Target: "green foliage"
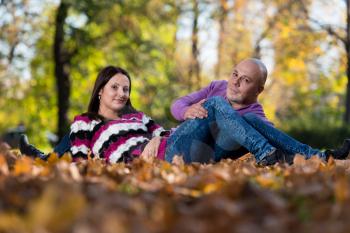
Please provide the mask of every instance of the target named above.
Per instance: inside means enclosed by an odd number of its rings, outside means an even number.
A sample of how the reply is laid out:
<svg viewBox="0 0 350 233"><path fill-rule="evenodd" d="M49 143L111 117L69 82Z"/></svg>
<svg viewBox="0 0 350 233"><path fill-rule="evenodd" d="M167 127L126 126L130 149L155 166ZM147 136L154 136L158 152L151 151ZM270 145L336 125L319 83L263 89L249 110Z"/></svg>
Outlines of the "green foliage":
<svg viewBox="0 0 350 233"><path fill-rule="evenodd" d="M263 1L240 1L201 1L200 22L204 14L209 16L210 20L217 22L223 18L222 39L218 49L221 56L216 73L218 77L212 74L210 69L203 69L201 73L202 87L215 79L226 79L233 65L242 59L254 55L264 57L264 51L272 51L273 70L269 70L269 78L261 100L270 119L286 130L306 142L301 133L314 130L322 135L327 134L317 128L321 124L323 129L330 129L335 144L339 142L337 135L345 136L350 134L337 131L342 120L344 91L347 79L345 72L346 61L341 51L324 68L321 60L328 53L329 43L339 48L326 34L311 28L303 9L311 7L313 1L303 1L304 6L298 1L267 0ZM177 34L182 28L179 18L183 17L192 21L190 2L173 0L86 0L72 0L67 2L70 6L64 30L65 36L64 46L71 56L71 64L69 68L72 90L70 100L69 119L86 110L93 84L99 70L105 65L114 65L123 67L131 73L133 90L131 96L134 106L147 114L166 127L171 127L175 125L169 110L172 100L190 92L188 72L190 60L190 38L180 41ZM39 146L48 146L45 137L46 131L57 132L57 92L54 75L53 52L52 50L57 2L47 0L40 15L21 16L18 22L26 22L31 31L35 49L34 55L30 60L31 80L25 80L5 62L7 54L0 52L0 132L12 127L22 122L26 125L31 141ZM27 43L29 37L20 38L15 36L22 24L4 24L0 19L0 43L11 44L20 39ZM228 8L225 17L221 18L220 4ZM273 12L257 18L253 16L261 12ZM19 5L28 6L27 1L19 1ZM313 145L328 146L334 143L312 144ZM200 42L200 53L204 52ZM201 26L199 30L209 30ZM264 44L259 42L267 42L264 50ZM24 60L17 56L18 61Z"/></svg>
<svg viewBox="0 0 350 233"><path fill-rule="evenodd" d="M172 100L176 93L171 90L170 80L176 83L174 72L174 62L173 55L175 47L175 41L177 10L172 1L153 1L104 1L100 4L94 1L83 2L79 1L71 1L69 13L65 30L66 37L65 46L73 55L71 61L70 75L72 87L69 116L70 120L76 115L86 110L94 82L98 72L103 66L110 65L120 66L128 70L132 77L132 101L138 109L144 111L162 123ZM57 99L53 71L52 48L55 10L51 9L47 23L42 25L41 30L45 31L36 44L36 55L32 62L32 77L30 90L26 95L26 102L31 106L27 114L26 125L30 125L27 130L35 144L39 145L44 142L45 130L56 131L57 108L56 103Z"/></svg>
<svg viewBox="0 0 350 233"><path fill-rule="evenodd" d="M349 138L350 132L350 127L339 127L331 125L323 125L321 126L310 127L302 129L298 127L289 129L287 132L289 135L304 143L309 145L315 148L334 148L341 145L341 144L345 138Z"/></svg>

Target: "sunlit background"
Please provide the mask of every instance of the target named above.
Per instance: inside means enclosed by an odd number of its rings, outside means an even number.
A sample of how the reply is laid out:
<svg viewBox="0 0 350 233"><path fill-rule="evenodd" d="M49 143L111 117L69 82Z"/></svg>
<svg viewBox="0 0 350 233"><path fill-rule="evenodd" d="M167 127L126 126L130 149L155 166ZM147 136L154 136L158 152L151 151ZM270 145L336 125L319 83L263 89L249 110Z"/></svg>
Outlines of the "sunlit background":
<svg viewBox="0 0 350 233"><path fill-rule="evenodd" d="M98 71L104 66L109 64L123 67L129 71L133 80L132 103L140 110L145 112L167 128L177 124L170 115L169 108L174 99L203 87L214 80L226 79L235 64L246 57L259 57L266 63L269 73L267 85L259 101L263 104L268 117L279 127L306 143L320 147L334 145L350 134L348 125L350 119L345 120L347 77L347 56L345 45L350 45L346 24L347 1L331 0L141 0L72 0L68 1L40 0L0 0L0 131L3 135L13 132L25 131L36 145L50 149L49 138L55 140L53 133L60 135L68 131L68 125L75 115L86 110L92 87ZM55 67L64 74L65 79L55 73ZM59 45L59 52L55 58L54 47ZM59 102L57 93L62 94Z"/></svg>

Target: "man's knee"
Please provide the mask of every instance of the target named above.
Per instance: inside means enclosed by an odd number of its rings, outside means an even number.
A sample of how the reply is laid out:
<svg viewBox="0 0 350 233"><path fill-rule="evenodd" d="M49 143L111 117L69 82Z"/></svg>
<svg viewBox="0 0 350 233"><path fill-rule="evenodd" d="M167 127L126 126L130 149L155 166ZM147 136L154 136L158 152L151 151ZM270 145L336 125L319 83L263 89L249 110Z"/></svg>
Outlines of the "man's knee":
<svg viewBox="0 0 350 233"><path fill-rule="evenodd" d="M221 96L214 96L212 97L211 97L205 101L204 106L205 107L207 107L211 105L218 105L227 104L227 101Z"/></svg>

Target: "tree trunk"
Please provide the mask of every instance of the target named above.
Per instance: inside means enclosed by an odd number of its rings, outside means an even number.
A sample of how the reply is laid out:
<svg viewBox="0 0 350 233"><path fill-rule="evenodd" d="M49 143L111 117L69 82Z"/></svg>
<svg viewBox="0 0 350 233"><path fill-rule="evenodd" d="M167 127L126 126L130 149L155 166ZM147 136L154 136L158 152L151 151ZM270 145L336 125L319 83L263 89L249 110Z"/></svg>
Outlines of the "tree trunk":
<svg viewBox="0 0 350 233"><path fill-rule="evenodd" d="M201 86L200 69L199 59L198 38L198 27L199 9L199 5L198 0L194 0L192 1L193 5L193 15L194 13L192 28L192 35L191 39L192 43L192 47L191 52L192 50L192 55L190 63L189 76L189 84L190 82L189 89L191 90L193 86L196 90L197 89Z"/></svg>
<svg viewBox="0 0 350 233"><path fill-rule="evenodd" d="M221 78L221 68L223 61L222 54L226 51L223 51L224 40L225 34L225 24L227 16L229 10L228 8L228 4L227 0L221 0L220 2L219 28L218 50L218 59L215 71L215 74L216 78Z"/></svg>
<svg viewBox="0 0 350 233"><path fill-rule="evenodd" d="M56 84L57 97L58 111L57 134L60 140L67 132L69 124L67 113L69 108L69 99L71 86L70 81L69 74L70 62L64 49L64 26L66 17L67 17L69 5L62 1L59 6L57 12L55 24L55 33L53 49L54 51L55 74Z"/></svg>
<svg viewBox="0 0 350 233"><path fill-rule="evenodd" d="M347 18L346 39L345 44L347 59L347 68L346 66L347 80L346 94L345 107L345 114L344 121L347 125L348 124L350 123L350 0L346 0L347 14Z"/></svg>

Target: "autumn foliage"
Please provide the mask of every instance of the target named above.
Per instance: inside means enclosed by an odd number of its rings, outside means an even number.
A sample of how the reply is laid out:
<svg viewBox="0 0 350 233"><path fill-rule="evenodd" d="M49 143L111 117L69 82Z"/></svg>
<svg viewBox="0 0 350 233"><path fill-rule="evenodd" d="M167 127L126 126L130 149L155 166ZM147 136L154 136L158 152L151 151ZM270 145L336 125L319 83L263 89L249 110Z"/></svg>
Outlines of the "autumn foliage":
<svg viewBox="0 0 350 233"><path fill-rule="evenodd" d="M292 166L282 164L269 167L258 167L250 153L238 160L227 160L214 164L197 164L185 165L178 156L172 164L158 160L145 161L137 158L131 164L107 164L100 160L89 160L72 163L68 153L58 160L56 154L51 154L49 161L45 162L20 155L18 152L2 147L0 151L0 232L75 232L79 233L100 232L254 232L345 232L349 229L350 209L350 192L349 161L335 161L331 159L327 164L316 158L305 160L300 156L296 157Z"/></svg>

